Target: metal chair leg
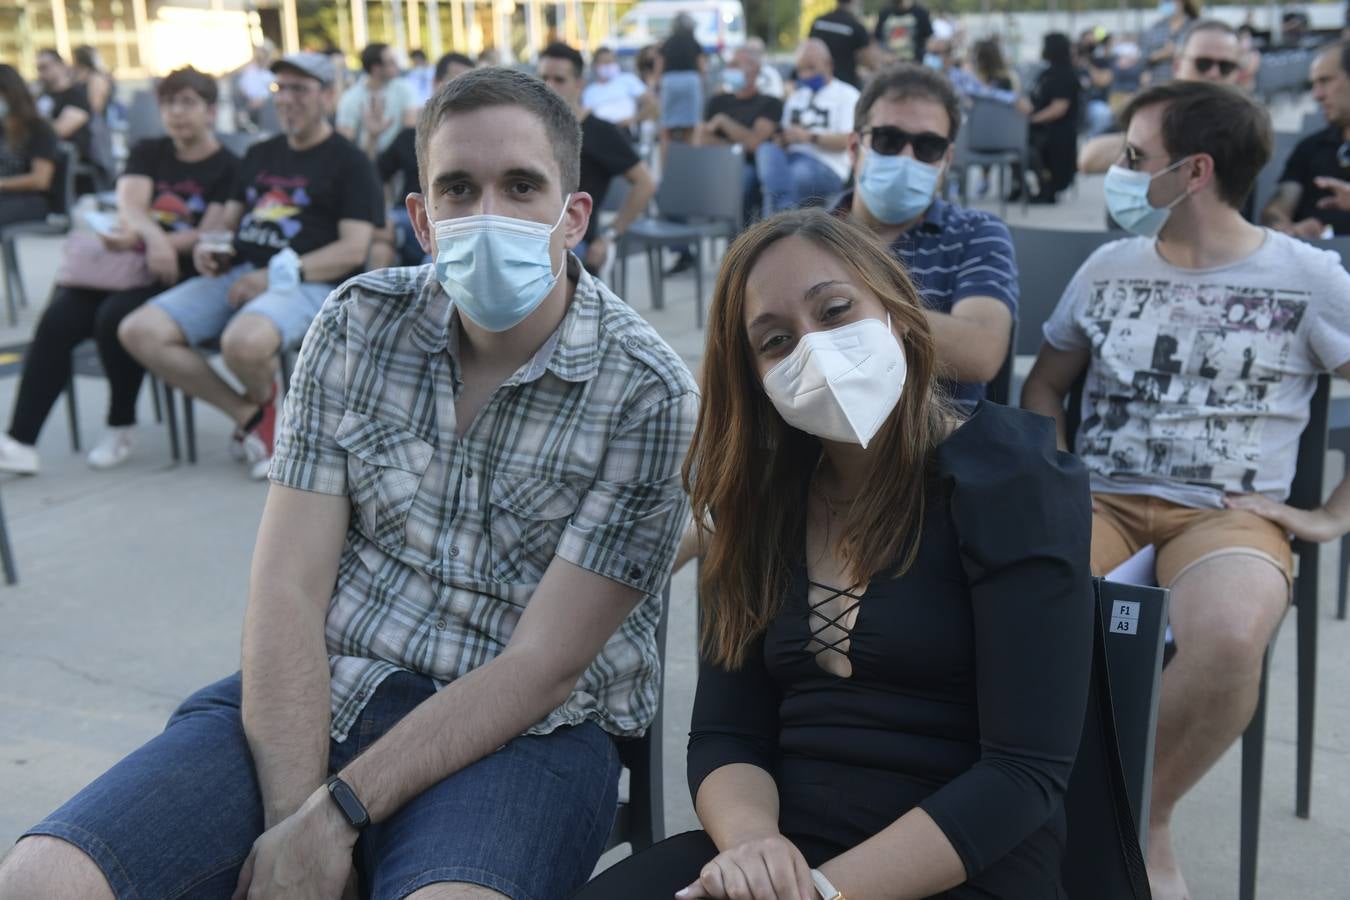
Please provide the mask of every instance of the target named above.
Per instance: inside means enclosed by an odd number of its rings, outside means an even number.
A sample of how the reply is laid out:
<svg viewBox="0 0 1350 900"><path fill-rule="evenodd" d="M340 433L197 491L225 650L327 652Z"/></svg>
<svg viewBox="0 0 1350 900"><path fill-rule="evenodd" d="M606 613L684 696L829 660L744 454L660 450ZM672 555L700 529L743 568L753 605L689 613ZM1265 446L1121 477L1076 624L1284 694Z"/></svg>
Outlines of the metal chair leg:
<svg viewBox="0 0 1350 900"><path fill-rule="evenodd" d="M72 371L65 389L70 440L72 447L72 452L79 453L81 449L81 445L75 377Z"/></svg>
<svg viewBox="0 0 1350 900"><path fill-rule="evenodd" d="M158 379L151 375L149 375L154 412L157 424L163 424L164 420Z"/></svg>
<svg viewBox="0 0 1350 900"><path fill-rule="evenodd" d="M696 308L696 327L701 330L704 328L703 287L704 242L701 238L696 245L695 262L696 290L695 302ZM709 249L711 248L711 241L708 241Z"/></svg>
<svg viewBox="0 0 1350 900"><path fill-rule="evenodd" d="M1317 593L1320 556L1320 544L1298 541L1299 570L1307 576L1296 579L1294 590L1297 609L1297 718L1296 815L1300 818L1310 818L1311 778L1313 751L1319 605Z"/></svg>
<svg viewBox="0 0 1350 900"><path fill-rule="evenodd" d="M197 464L197 454L195 428L195 415L193 398L187 393L183 391L183 408L184 436L186 447L187 460L189 464Z"/></svg>
<svg viewBox="0 0 1350 900"><path fill-rule="evenodd" d="M6 302L10 327L17 326L17 290L15 286L18 276L14 248L14 239L6 238L0 246L0 259L2 259L5 271L5 284Z"/></svg>
<svg viewBox="0 0 1350 900"><path fill-rule="evenodd" d="M176 408L173 387L167 382L163 382L164 410L172 460L176 463L181 461L181 457L177 424Z"/></svg>
<svg viewBox="0 0 1350 900"><path fill-rule="evenodd" d="M17 570L7 528L7 522L1 505L0 507L0 563L3 567L4 577L7 585L17 584L18 578Z"/></svg>
<svg viewBox="0 0 1350 900"><path fill-rule="evenodd" d="M1255 900L1258 856L1262 783L1267 711L1266 706L1270 651L1268 651L1263 666L1256 710L1242 738L1241 765L1240 856L1239 900Z"/></svg>

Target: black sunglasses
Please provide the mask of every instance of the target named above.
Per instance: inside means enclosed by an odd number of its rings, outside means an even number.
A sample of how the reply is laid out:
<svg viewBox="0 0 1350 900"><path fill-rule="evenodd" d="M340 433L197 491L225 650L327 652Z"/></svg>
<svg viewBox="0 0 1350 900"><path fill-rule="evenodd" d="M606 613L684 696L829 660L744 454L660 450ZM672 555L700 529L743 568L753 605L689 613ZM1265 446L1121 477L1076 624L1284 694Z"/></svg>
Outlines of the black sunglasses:
<svg viewBox="0 0 1350 900"><path fill-rule="evenodd" d="M871 137L871 149L880 155L892 156L901 154L906 146L913 146L913 156L921 162L932 164L939 161L946 152L951 143L951 139L932 132L925 132L914 134L893 126L877 126L862 129L859 134Z"/></svg>
<svg viewBox="0 0 1350 900"><path fill-rule="evenodd" d="M1221 76L1229 76L1237 69L1238 65L1237 61L1204 57L1193 57L1192 61L1199 73L1206 74L1216 65Z"/></svg>

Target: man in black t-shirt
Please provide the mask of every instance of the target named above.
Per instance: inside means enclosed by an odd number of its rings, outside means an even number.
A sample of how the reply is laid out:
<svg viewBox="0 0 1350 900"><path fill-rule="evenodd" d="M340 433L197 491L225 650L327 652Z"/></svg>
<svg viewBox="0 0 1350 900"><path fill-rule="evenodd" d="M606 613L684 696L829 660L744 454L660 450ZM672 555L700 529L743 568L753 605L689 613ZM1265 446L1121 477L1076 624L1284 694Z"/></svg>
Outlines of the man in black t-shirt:
<svg viewBox="0 0 1350 900"><path fill-rule="evenodd" d="M75 81L69 67L55 49L44 49L37 56L37 70L43 92L37 101L39 112L49 120L59 139L72 142L77 151L79 162L96 167L92 149L92 135L90 127L92 112L86 86ZM96 188L92 181L88 179L76 185L79 193L88 193ZM109 175L100 168L92 174L98 179Z"/></svg>
<svg viewBox="0 0 1350 900"><path fill-rule="evenodd" d="M337 284L364 268L374 228L384 225L383 197L371 161L353 144L334 132L325 115L333 100L333 69L320 53L290 54L271 66L276 78L276 106L283 133L248 150L231 198L216 221L203 221L201 232L233 230L232 245L199 240L192 260L202 275L162 294L124 321L120 336L129 351L149 369L168 383L221 409L237 423L234 451L247 459L253 478L266 478L272 452L278 351L298 345L328 294ZM226 365L245 386L242 394L221 379L192 348L218 338Z"/></svg>
<svg viewBox="0 0 1350 900"><path fill-rule="evenodd" d="M1345 191L1334 191L1338 182L1350 181L1350 41L1341 41L1326 48L1313 59L1310 75L1313 97L1325 114L1328 126L1304 138L1291 154L1280 177L1276 193L1262 212L1262 223L1285 233L1310 240L1320 238L1329 226L1336 235L1350 234L1350 212L1340 207L1337 197Z"/></svg>
<svg viewBox="0 0 1350 900"><path fill-rule="evenodd" d="M840 0L836 9L817 18L811 26L809 37L818 38L829 48L834 64L834 76L858 89L862 86L858 70L859 63L870 69L878 68L871 37L860 19L862 7L861 0Z"/></svg>
<svg viewBox="0 0 1350 900"><path fill-rule="evenodd" d="M757 82L762 64L758 54L748 47L742 47L734 51L731 61L722 71L722 92L714 95L707 103L703 122L696 133L695 143L706 145L738 145L743 149L745 163L743 174L743 207L747 221L755 218L760 206L758 177L755 162L755 153L760 144L772 138L782 120L783 101L759 92Z"/></svg>
<svg viewBox="0 0 1350 900"><path fill-rule="evenodd" d="M646 166L637 155L625 133L615 125L593 115L582 106L584 61L579 52L564 43L553 43L542 52L539 62L539 75L544 82L568 103L580 123L582 132L580 190L592 196L594 210L584 239L574 250L592 274L604 275L619 240L628 227L643 212L655 191L655 183ZM604 228L598 225L610 183L615 177L623 177L630 183L629 191L613 220Z"/></svg>
<svg viewBox="0 0 1350 900"><path fill-rule="evenodd" d="M931 18L926 8L911 0L899 0L882 9L878 16L875 33L878 44L896 61L906 61L919 62L923 60L927 43L932 34Z"/></svg>

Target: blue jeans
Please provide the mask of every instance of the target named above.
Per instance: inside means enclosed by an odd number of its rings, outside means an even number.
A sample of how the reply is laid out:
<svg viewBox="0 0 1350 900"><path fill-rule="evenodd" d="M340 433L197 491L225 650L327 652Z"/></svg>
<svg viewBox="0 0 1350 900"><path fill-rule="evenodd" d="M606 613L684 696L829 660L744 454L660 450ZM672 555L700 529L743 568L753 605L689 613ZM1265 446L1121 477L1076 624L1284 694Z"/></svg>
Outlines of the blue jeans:
<svg viewBox="0 0 1350 900"><path fill-rule="evenodd" d="M517 900L564 900L589 877L611 830L617 804L618 755L613 740L594 723L539 736L522 736L423 792L389 818L363 831L353 857L365 897L395 900L433 883L462 882L484 886ZM240 678L237 674L201 690L182 704L161 734L117 764L26 834L55 836L77 846L97 863L118 899L230 898L246 855L264 827L262 800L240 716ZM339 771L436 690L427 677L401 671L381 683L344 742L330 741L329 771Z"/></svg>
<svg viewBox="0 0 1350 900"><path fill-rule="evenodd" d="M165 311L178 326L189 344L194 345L219 338L235 315L246 313L260 315L270 320L281 336L283 348L298 346L321 307L336 284L304 281L291 290L267 290L237 309L229 303L228 292L233 283L255 269L254 265L245 262L236 265L222 275L194 277L157 295L149 304Z"/></svg>
<svg viewBox="0 0 1350 900"><path fill-rule="evenodd" d="M394 206L387 213L389 219L393 224L397 237L396 244L399 264L403 266L417 266L431 262L430 255L424 252L419 243L408 212L405 206Z"/></svg>
<svg viewBox="0 0 1350 900"><path fill-rule="evenodd" d="M763 196L763 210L766 218L778 212L799 206L809 198L824 201L841 190L842 180L829 166L809 154L787 150L774 142L766 141L757 148L755 156L757 172Z"/></svg>

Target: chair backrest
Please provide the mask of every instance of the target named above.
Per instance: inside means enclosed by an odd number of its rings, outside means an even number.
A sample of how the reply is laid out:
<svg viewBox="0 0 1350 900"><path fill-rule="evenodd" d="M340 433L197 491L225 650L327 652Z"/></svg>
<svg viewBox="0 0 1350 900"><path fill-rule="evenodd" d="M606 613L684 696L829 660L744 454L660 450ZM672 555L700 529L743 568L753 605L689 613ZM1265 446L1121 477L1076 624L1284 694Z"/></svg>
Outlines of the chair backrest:
<svg viewBox="0 0 1350 900"><path fill-rule="evenodd" d="M270 95L265 101L259 112L258 125L260 130L269 134L279 134L282 130L281 125L273 99Z"/></svg>
<svg viewBox="0 0 1350 900"><path fill-rule="evenodd" d="M1028 139L1028 118L1012 106L987 98L976 98L966 118L965 127L968 133L965 143L969 150L977 153L1008 152L1025 153Z"/></svg>
<svg viewBox="0 0 1350 900"><path fill-rule="evenodd" d="M1309 407L1310 417L1299 440L1295 473L1290 489L1288 504L1299 509L1318 509L1323 502L1325 460L1327 449L1331 400L1331 377L1325 373L1317 377L1317 384ZM1295 539L1294 550L1297 555L1303 542Z"/></svg>
<svg viewBox="0 0 1350 900"><path fill-rule="evenodd" d="M741 221L744 157L737 146L697 147L677 142L670 145L656 200L662 218L685 218L695 220L730 221L738 227Z"/></svg>
<svg viewBox="0 0 1350 900"><path fill-rule="evenodd" d="M1298 143L1306 135L1286 132L1275 132L1272 156L1260 172L1253 190L1256 213L1259 221L1260 213L1274 196L1278 184L1278 180L1283 171L1289 157Z"/></svg>
<svg viewBox="0 0 1350 900"><path fill-rule="evenodd" d="M1073 276L1089 256L1102 244L1125 237L1119 232L1072 231L1009 226L1019 271L1019 298L1016 352L1020 355L1035 355L1042 343L1042 326L1053 312Z"/></svg>
<svg viewBox="0 0 1350 900"><path fill-rule="evenodd" d="M620 759L629 772L628 799L620 802L606 850L624 843L630 844L632 852L636 853L665 838L663 787L664 772L663 761L663 708L666 644L670 591L668 583L662 594L656 637L660 663L658 679L658 707L652 723L643 737L618 742Z"/></svg>
<svg viewBox="0 0 1350 900"><path fill-rule="evenodd" d="M604 202L599 210L593 211L592 216L596 215L600 212L618 212L627 198L631 187L630 182L621 175L612 177L606 190Z"/></svg>
<svg viewBox="0 0 1350 900"><path fill-rule="evenodd" d="M78 150L73 143L61 140L58 144L58 154L51 188L49 192L49 202L52 216L69 218L77 200L76 187L76 177L79 158Z"/></svg>
<svg viewBox="0 0 1350 900"><path fill-rule="evenodd" d="M1069 831L1062 868L1066 895L1104 900L1145 900L1150 896L1141 840L1146 819L1162 660L1162 644L1166 618L1167 592L1160 589L1118 584L1094 581L1094 652L1083 734L1064 802Z"/></svg>
<svg viewBox="0 0 1350 900"><path fill-rule="evenodd" d="M126 142L128 149L143 139L163 136L165 133L156 98L152 90L141 89L134 93L127 111Z"/></svg>

